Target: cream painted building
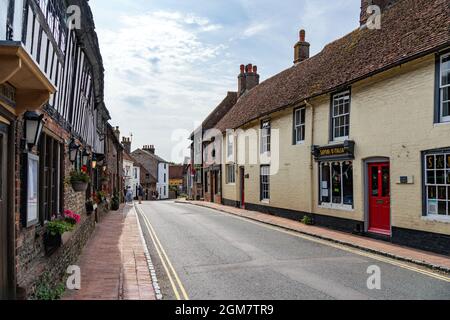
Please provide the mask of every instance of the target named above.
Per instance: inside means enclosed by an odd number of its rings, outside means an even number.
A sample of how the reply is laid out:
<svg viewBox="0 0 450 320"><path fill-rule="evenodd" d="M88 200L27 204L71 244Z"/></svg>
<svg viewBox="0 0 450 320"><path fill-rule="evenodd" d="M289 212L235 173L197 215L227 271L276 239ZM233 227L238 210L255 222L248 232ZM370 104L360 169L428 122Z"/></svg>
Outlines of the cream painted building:
<svg viewBox="0 0 450 320"><path fill-rule="evenodd" d="M382 30L371 30L365 26L364 11L361 16L362 28L326 46L322 52L310 58L304 31L295 47L295 66L265 81L240 97L236 104L216 125L224 133L222 144L222 202L227 205L237 206L298 220L307 215L318 225L384 239L397 243L450 255L450 112L449 108L450 62L449 9L442 0L419 0L422 9L419 17L406 14L413 0L402 0L382 9ZM261 154L271 155L265 162ZM235 131L233 135L225 134L230 129ZM362 8L365 9L366 0L362 0ZM440 8L441 14L436 14L435 8Z"/></svg>

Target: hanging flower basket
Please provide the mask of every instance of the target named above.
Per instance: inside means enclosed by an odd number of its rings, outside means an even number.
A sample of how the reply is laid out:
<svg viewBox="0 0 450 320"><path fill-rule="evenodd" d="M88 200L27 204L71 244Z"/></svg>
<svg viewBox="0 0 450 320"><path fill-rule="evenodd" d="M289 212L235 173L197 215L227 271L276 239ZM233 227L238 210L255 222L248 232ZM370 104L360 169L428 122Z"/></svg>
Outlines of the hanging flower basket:
<svg viewBox="0 0 450 320"><path fill-rule="evenodd" d="M72 182L72 187L75 192L85 192L87 190L88 184L88 183L77 181L76 182Z"/></svg>
<svg viewBox="0 0 450 320"><path fill-rule="evenodd" d="M83 166L80 171L72 171L70 174L70 180L72 187L75 192L85 192L87 189L88 185L90 181L90 177L87 173L87 167Z"/></svg>

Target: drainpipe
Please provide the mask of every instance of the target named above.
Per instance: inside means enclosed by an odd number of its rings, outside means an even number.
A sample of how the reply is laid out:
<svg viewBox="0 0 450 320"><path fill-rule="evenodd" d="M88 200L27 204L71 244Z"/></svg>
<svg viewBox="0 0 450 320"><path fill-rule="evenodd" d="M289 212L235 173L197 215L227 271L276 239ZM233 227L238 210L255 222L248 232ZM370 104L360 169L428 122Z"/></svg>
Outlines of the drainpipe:
<svg viewBox="0 0 450 320"><path fill-rule="evenodd" d="M312 187L314 184L314 173L313 175L314 169L314 158L311 152L310 159L310 184L311 188L310 197L310 208L309 213L312 214L313 212L314 195L314 191ZM310 126L311 147L311 149L314 144L314 120L315 112L314 108L312 104L310 104L308 100L304 100L304 104L309 108L311 109Z"/></svg>

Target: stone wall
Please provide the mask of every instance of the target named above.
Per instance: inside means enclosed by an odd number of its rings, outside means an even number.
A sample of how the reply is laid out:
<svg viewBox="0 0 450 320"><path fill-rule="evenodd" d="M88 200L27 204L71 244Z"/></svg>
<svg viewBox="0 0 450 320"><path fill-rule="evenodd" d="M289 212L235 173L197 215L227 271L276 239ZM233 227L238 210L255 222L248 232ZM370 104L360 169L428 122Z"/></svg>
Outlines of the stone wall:
<svg viewBox="0 0 450 320"><path fill-rule="evenodd" d="M65 182L73 167L68 155L68 143L70 139L70 134L51 118L46 116L45 133L59 140L65 149L64 156L64 168L61 181L64 185L62 198L63 208L71 210L81 215L82 219L73 232L64 234L63 239L63 245L50 256L46 256L44 245L45 226L40 224L27 228L23 226L21 221L23 206L21 197L22 189L22 181L24 181L24 164L21 142L23 135L23 122L20 118L17 122L16 143L16 197L15 201L16 215L16 257L17 299L24 299L33 298L37 287L42 284L54 288L63 281L68 266L76 262L84 246L95 228L95 214L87 216L85 207L86 199L86 192L75 193L70 184ZM103 216L107 211L107 207L102 209ZM37 155L37 150L31 151Z"/></svg>

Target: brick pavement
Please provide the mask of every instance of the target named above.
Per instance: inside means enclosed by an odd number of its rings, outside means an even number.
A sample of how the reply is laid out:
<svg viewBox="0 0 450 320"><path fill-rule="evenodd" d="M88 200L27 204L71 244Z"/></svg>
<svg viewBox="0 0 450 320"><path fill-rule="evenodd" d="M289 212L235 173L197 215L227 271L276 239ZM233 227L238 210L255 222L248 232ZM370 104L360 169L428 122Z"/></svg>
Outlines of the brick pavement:
<svg viewBox="0 0 450 320"><path fill-rule="evenodd" d="M413 263L449 273L450 273L450 258L445 256L397 245L387 242L360 236L316 226L308 226L296 221L270 215L258 212L241 209L208 202L198 201L193 201L179 200L176 202L191 204L206 207L242 217L280 227L318 238L335 242L373 253L379 254L399 260Z"/></svg>
<svg viewBox="0 0 450 320"><path fill-rule="evenodd" d="M155 294L137 222L137 217L134 207L127 205L120 210L109 214L97 225L95 232L80 256L78 264L81 270L81 291L67 291L64 300L155 300Z"/></svg>

